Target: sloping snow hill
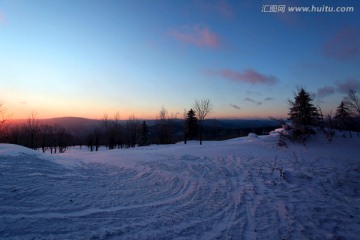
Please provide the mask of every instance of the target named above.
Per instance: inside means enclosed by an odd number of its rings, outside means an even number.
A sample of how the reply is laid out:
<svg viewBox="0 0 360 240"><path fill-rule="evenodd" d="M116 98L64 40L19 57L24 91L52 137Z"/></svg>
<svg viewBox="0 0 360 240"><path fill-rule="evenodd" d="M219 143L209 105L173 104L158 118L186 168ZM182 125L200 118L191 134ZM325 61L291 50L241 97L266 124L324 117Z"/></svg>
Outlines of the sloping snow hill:
<svg viewBox="0 0 360 240"><path fill-rule="evenodd" d="M19 146L0 144L0 239L7 239L358 239L360 234L360 137L346 138L337 135L331 144L321 135L311 138L306 146L298 144L289 144L287 148L277 147L278 136L251 136L220 142L206 142L201 147L195 143L145 147L129 149L94 152L81 151L75 148L61 155L46 155Z"/></svg>

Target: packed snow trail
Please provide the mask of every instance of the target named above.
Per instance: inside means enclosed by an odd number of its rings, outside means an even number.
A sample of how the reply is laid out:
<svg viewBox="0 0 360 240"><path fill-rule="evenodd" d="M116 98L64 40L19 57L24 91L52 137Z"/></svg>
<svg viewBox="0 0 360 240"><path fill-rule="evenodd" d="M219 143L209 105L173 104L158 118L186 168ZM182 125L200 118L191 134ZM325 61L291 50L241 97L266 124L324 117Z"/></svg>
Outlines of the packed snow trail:
<svg viewBox="0 0 360 240"><path fill-rule="evenodd" d="M338 137L330 144L320 137L310 139L308 146L289 144L289 148L277 148L277 136L266 136L235 139L221 142L207 142L200 146L190 143L186 145L156 146L93 153L76 150L72 150L63 155L51 156L11 145L0 145L0 238L13 239L268 239L356 239L360 234L360 161L359 138L345 139Z"/></svg>

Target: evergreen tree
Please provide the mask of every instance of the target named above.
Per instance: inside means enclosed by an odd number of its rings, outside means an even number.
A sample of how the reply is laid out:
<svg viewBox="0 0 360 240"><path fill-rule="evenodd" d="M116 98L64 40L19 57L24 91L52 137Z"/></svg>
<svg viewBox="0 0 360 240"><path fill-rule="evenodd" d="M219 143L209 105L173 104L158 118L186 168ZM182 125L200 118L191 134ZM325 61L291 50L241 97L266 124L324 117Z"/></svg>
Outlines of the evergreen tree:
<svg viewBox="0 0 360 240"><path fill-rule="evenodd" d="M289 100L290 110L291 111L287 114L291 117L288 119L292 121L295 128L303 128L308 131L308 127L317 123L319 118L319 114L317 109L313 104L312 102L313 100L309 93L303 88L300 88L295 96L294 101Z"/></svg>
<svg viewBox="0 0 360 240"><path fill-rule="evenodd" d="M348 107L344 102L345 101L341 101L341 102L336 111L335 120L337 121L337 125L338 127L341 131L346 129L347 125L348 122L351 116L351 115L350 111Z"/></svg>
<svg viewBox="0 0 360 240"><path fill-rule="evenodd" d="M145 121L144 120L140 127L140 133L139 146L145 146L149 145L149 142L148 138L149 134L149 130L147 125Z"/></svg>
<svg viewBox="0 0 360 240"><path fill-rule="evenodd" d="M185 121L184 138L185 138L184 141L186 145L187 140L192 140L196 139L198 132L198 119L197 119L195 111L192 109L190 109L187 114L187 117Z"/></svg>

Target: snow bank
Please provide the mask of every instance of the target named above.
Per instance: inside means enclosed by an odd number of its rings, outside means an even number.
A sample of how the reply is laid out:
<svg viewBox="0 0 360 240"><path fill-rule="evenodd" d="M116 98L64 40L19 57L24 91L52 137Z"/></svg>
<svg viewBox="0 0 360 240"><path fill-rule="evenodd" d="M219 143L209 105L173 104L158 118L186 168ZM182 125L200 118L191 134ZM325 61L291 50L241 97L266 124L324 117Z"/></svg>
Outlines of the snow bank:
<svg viewBox="0 0 360 240"><path fill-rule="evenodd" d="M0 155L13 156L18 156L22 154L36 155L40 153L39 152L22 146L11 144L0 144Z"/></svg>
<svg viewBox="0 0 360 240"><path fill-rule="evenodd" d="M250 141L247 137L218 142L205 142L202 146L195 144L179 144L164 146L151 146L129 149L89 152L73 148L58 156L39 154L17 147L0 145L0 239L226 239L357 239L360 234L360 161L360 137L346 138L335 136L331 144L323 135L310 138L306 145L289 143L287 148L277 147L277 136L259 136ZM81 163L69 168L65 164L73 161ZM26 154L9 154L15 152Z"/></svg>

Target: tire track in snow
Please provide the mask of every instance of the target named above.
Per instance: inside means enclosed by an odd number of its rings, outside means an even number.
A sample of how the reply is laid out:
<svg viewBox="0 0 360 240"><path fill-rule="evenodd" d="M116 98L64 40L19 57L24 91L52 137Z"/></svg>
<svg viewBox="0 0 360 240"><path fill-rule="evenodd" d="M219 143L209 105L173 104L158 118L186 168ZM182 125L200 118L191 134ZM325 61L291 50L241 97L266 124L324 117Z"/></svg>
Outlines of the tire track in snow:
<svg viewBox="0 0 360 240"><path fill-rule="evenodd" d="M20 180L16 186L18 190L13 195L22 198L0 208L2 220L9 223L16 221L23 222L31 221L40 222L44 220L51 222L55 221L81 219L91 225L87 219L94 220L93 226L103 225L100 222L108 222L116 230L112 230L110 235L137 236L139 230L143 235L138 235L139 239L150 236L167 237L195 237L201 239L215 239L230 238L242 236L247 240L253 237L254 224L252 220L254 216L250 208L254 198L250 190L254 188L252 178L243 171L244 165L250 158L245 157L239 158L231 156L223 158L201 158L188 155L178 157L168 155L165 160L144 163L143 172L136 169L132 170L124 170L98 164L88 164L83 167L70 170L40 160L35 166L33 161L27 161L25 157L16 159L23 167L11 177L16 177L28 174L25 178ZM18 206L37 202L42 203L31 208L19 210ZM17 193L22 191L27 191L23 196ZM121 221L120 227L115 221ZM45 184L41 179L47 179Z"/></svg>
<svg viewBox="0 0 360 240"><path fill-rule="evenodd" d="M279 157L274 170L274 156L265 156L249 151L244 154L234 148L233 155L217 157L211 153L208 158L196 153L188 154L154 154L153 159L137 163L126 168L122 168L101 164L89 163L70 168L66 168L47 160L42 160L35 156L2 157L0 166L1 170L0 201L0 238L13 239L30 239L48 236L60 239L234 239L266 239L270 236L276 239L299 239L342 235L337 233L338 223L347 225L340 230L356 232L358 224L351 219L358 219L352 212L358 211L358 203L353 201L358 194L356 189L358 173L351 168L335 182L329 181L329 173L336 179L336 169L329 160L319 159L313 160L310 170L301 158L292 162L295 154L278 150ZM327 201L344 204L340 207L346 211L326 209L321 205ZM334 187L339 188L338 192L329 199L328 192ZM287 180L280 176L279 169L285 166L284 170ZM320 189L324 196L314 193L312 189ZM349 195L350 189L354 189L353 195ZM319 234L313 236L314 228ZM348 194L347 198L342 198L343 194ZM306 207L314 209L309 211ZM353 182L345 182L349 179ZM325 186L320 188L316 185Z"/></svg>

